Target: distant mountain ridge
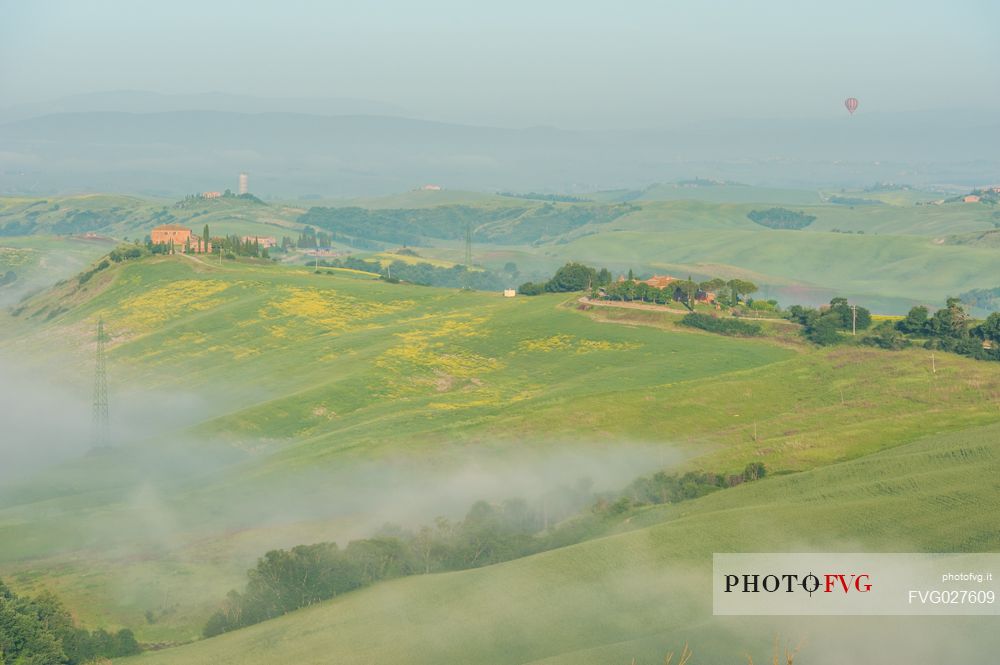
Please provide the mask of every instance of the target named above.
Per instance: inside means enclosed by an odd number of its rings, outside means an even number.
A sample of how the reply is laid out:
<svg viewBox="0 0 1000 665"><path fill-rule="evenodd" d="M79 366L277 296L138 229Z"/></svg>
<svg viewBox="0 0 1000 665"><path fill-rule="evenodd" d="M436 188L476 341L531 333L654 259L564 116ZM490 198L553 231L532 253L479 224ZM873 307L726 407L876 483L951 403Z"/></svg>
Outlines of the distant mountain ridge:
<svg viewBox="0 0 1000 665"><path fill-rule="evenodd" d="M318 115L408 115L407 110L393 104L373 100L333 97L302 98L298 97L264 97L217 92L185 94L167 94L141 90L122 90L72 95L45 101L0 108L0 123L40 116L67 113L107 112L148 113L195 110L246 113L279 112L297 112Z"/></svg>
<svg viewBox="0 0 1000 665"><path fill-rule="evenodd" d="M378 195L433 183L447 188L483 191L549 191L573 193L640 186L651 181L669 181L700 173L722 180L796 187L833 183L858 186L878 181L993 183L1000 180L1000 126L988 116L961 116L960 122L919 114L857 116L840 120L795 121L755 120L646 131L583 131L546 128L511 129L438 122L396 116L364 114L324 115L278 111L254 113L202 110L179 110L150 113L95 111L45 115L0 123L0 194L101 190L177 196L210 188L209 182L230 181L240 170L252 173L252 190L262 195L320 194L334 196Z"/></svg>

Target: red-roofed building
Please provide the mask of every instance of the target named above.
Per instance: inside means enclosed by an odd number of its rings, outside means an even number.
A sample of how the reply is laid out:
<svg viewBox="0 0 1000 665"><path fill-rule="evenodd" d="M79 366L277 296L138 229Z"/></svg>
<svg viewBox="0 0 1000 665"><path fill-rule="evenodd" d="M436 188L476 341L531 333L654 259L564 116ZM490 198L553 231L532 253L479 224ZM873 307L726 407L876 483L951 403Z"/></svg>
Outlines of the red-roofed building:
<svg viewBox="0 0 1000 665"><path fill-rule="evenodd" d="M655 275L646 280L642 280L641 282L653 287L661 289L664 288L671 283L678 279L668 275Z"/></svg>
<svg viewBox="0 0 1000 665"><path fill-rule="evenodd" d="M151 231L150 238L153 244L166 245L172 245L175 251L195 253L212 253L212 242L206 244L203 238L193 234L189 228L176 224L167 224L156 227Z"/></svg>

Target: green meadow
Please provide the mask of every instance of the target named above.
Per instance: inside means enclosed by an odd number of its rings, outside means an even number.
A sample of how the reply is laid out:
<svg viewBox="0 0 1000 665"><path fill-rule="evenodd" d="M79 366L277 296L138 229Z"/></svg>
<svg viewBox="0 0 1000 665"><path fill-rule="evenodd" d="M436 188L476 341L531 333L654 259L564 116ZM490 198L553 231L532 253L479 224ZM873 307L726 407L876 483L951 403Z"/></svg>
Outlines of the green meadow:
<svg viewBox="0 0 1000 665"><path fill-rule="evenodd" d="M992 284L1000 273L1000 255L992 248L940 244L922 236L856 235L804 231L733 229L724 232L695 230L667 231L621 231L581 237L560 250L564 256L615 266L641 266L659 272L701 275L741 275L763 286L762 293L786 303L827 299L834 294L850 297L881 313L905 313L913 304L941 305L946 297L957 295L976 285Z"/></svg>
<svg viewBox="0 0 1000 665"><path fill-rule="evenodd" d="M618 271L689 273L698 276L742 277L760 284L761 293L790 305L798 299L815 304L836 295L850 296L885 314L901 314L914 304L938 304L946 297L977 288L993 288L1000 269L995 248L989 242L969 241L998 228L1000 217L991 205L955 203L932 205L946 194L911 190L817 192L810 190L777 190L739 185L687 186L670 184L651 187L629 202L632 211L606 222L584 224L528 244L508 245L477 242L473 248L473 263L497 270L514 261L524 279L537 279L567 260L584 260ZM469 192L419 190L377 199L271 202L266 205L239 199L192 199L176 202L99 194L34 199L0 198L0 233L29 232L38 235L64 235L84 230L116 237L142 238L153 227L164 222L185 224L199 234L206 223L214 234L296 236L303 226L298 220L311 206L359 207L386 212L390 224L394 210L439 210L445 221L456 207L492 213L499 209L572 211L615 200L609 195L594 195L594 201L564 203ZM749 221L748 212L779 206L816 217L813 223L799 231L772 230ZM463 243L436 237L440 230L428 232L418 250L430 262L464 262ZM880 205L837 205L836 199L875 201ZM372 251L338 244L336 250L364 255Z"/></svg>
<svg viewBox="0 0 1000 665"><path fill-rule="evenodd" d="M594 663L660 662L666 653L691 643L700 662L741 662L747 652L768 655L774 630L793 644L806 642L799 662L815 662L835 647L828 621L712 619L704 587L713 551L761 551L842 550L845 546L876 551L991 551L1000 546L993 515L1000 506L994 480L1000 468L999 431L996 426L923 439L885 452L799 474L772 478L678 505L649 509L619 525L620 533L516 561L475 570L400 579L203 642L126 660L137 663L270 663L280 659L299 663L444 662L483 663ZM987 643L988 616L956 629L943 622L924 625L927 641L951 639L951 653L961 654L956 638L964 631ZM901 624L891 618L868 618L868 626L882 632L881 644L918 658L922 653L897 640L890 636Z"/></svg>
<svg viewBox="0 0 1000 665"><path fill-rule="evenodd" d="M787 335L753 340L723 338L675 326L675 316L651 312L579 311L573 297L502 298L499 294L455 291L381 282L351 271L322 272L258 262L222 264L177 256L145 259L104 270L82 286L71 280L15 309L6 344L43 358L60 339L81 353L58 359L69 376L89 377L94 326L103 317L109 332L112 396L134 390L155 397L182 391L195 396L194 416L181 428L160 424L110 459L99 455L67 463L6 494L19 499L0 513L0 572L24 590L54 589L88 625L131 626L144 641L182 642L195 638L205 618L263 550L364 533L359 510L315 509L338 474L377 461L439 471L473 455L482 464L501 464L514 456L564 449L609 454L629 441L651 446L675 467L737 473L748 461L762 460L774 471L804 472L901 446L930 432L972 427L997 419L1000 375L992 365L954 357L940 358L932 375L925 351L813 350ZM276 517L267 504L285 505L287 514ZM147 610L157 615L154 624L142 619Z"/></svg>
<svg viewBox="0 0 1000 665"><path fill-rule="evenodd" d="M245 201L164 202L103 196L2 201L0 224L32 218L35 235L0 238L0 267L49 280L0 314L0 351L89 405L98 319L108 331L108 369L117 446L68 457L41 472L0 486L0 577L21 594L53 590L87 628L132 628L141 642L168 647L127 662L197 663L334 662L600 663L657 662L689 641L700 659L739 662L747 649L765 654L775 630L823 646L827 637L810 622L729 622L713 619L701 584L711 552L849 548L894 551L995 551L1000 365L919 349L891 352L852 345L814 348L786 321L764 322L765 336L749 339L722 337L678 325L679 314L610 307L580 308L577 293L526 297L388 283L369 273L245 259L158 255L112 265L82 282L73 276L112 246L59 231L74 211L94 213L109 223L91 230L99 235L138 238L169 214L198 232L206 222L214 233L296 235L303 202L263 206ZM658 189L627 215L529 245L474 245L474 264L496 269L513 260L523 275L544 274L569 259L615 270L748 278L785 303L844 294L886 316L992 282L1000 270L996 248L939 241L994 228L988 206L915 206L916 194L885 195L883 206L831 206L816 192L759 192L767 206L737 198L732 185L709 200L692 201ZM604 519L585 542L485 568L391 580L221 637L199 640L203 624L264 551L306 543L371 537L386 521L413 527L460 516L477 499L501 500L596 473L609 491L662 469L736 474L752 461L766 464L768 478L677 504L642 508ZM378 201L317 202L391 209L446 205L535 206L544 202L470 193L417 191ZM750 222L747 212L776 204L817 217L802 231L775 231ZM443 267L463 260L457 243L427 240L416 252ZM353 250L379 260L397 255Z"/></svg>
<svg viewBox="0 0 1000 665"><path fill-rule="evenodd" d="M111 194L80 194L57 196L43 199L0 197L0 240L6 241L9 236L33 234L40 235L72 235L92 232L117 238L141 239L155 226L166 223L187 224L198 232L208 223L216 234L229 234L270 236L296 233L301 226L293 222L305 209L280 204L264 205L240 199L195 199L181 202Z"/></svg>

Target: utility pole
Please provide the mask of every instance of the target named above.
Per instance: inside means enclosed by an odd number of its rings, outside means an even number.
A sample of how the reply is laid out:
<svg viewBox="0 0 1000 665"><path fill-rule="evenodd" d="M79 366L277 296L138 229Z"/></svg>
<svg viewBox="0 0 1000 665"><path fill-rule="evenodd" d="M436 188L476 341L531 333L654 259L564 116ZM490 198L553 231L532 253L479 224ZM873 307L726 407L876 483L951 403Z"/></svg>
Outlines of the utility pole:
<svg viewBox="0 0 1000 665"><path fill-rule="evenodd" d="M103 318L100 318L98 323L93 404L93 444L96 449L108 446L110 442L110 428L109 405L106 369L106 362L105 347L107 339L104 329Z"/></svg>
<svg viewBox="0 0 1000 665"><path fill-rule="evenodd" d="M856 304L851 304L852 316L852 335L856 335L857 306Z"/></svg>

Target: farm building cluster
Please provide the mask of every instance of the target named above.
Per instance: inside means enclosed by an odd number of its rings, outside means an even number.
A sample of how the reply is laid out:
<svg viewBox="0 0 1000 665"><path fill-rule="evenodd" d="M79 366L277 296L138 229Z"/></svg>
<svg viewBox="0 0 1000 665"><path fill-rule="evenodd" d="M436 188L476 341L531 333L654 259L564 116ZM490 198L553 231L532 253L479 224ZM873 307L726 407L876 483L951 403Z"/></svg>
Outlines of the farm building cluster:
<svg viewBox="0 0 1000 665"><path fill-rule="evenodd" d="M206 240L202 237L195 234L187 227L177 224L167 224L153 228L150 234L150 239L153 244L167 246L174 252L192 253L197 254L212 252L212 242Z"/></svg>
<svg viewBox="0 0 1000 665"><path fill-rule="evenodd" d="M638 283L642 283L654 288L661 289L667 288L671 283L681 281L677 278L669 275L655 275L645 280L634 280ZM716 302L716 293L702 289L698 289L695 294L695 300L702 303L711 304ZM680 292L676 294L676 299L681 300L686 300L686 294ZM620 275L617 280L620 284L626 282L627 278L623 275Z"/></svg>

